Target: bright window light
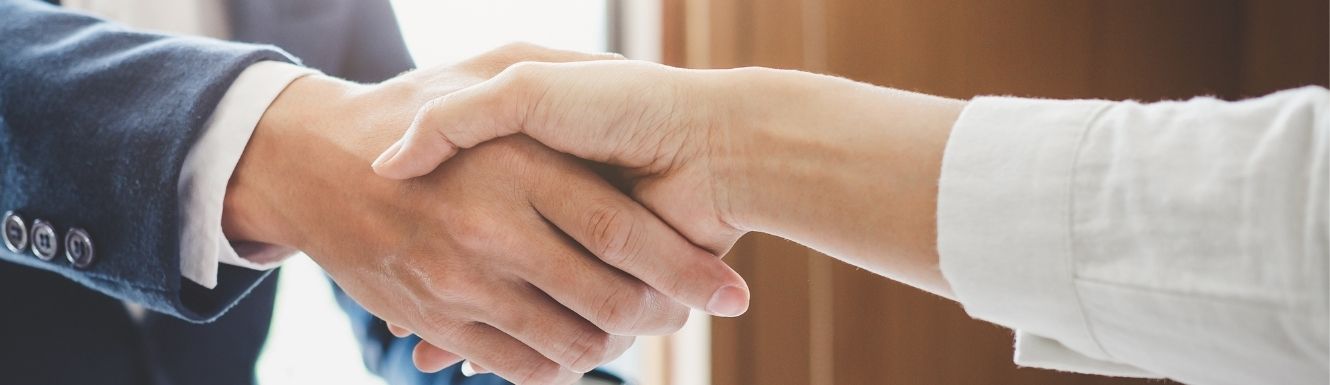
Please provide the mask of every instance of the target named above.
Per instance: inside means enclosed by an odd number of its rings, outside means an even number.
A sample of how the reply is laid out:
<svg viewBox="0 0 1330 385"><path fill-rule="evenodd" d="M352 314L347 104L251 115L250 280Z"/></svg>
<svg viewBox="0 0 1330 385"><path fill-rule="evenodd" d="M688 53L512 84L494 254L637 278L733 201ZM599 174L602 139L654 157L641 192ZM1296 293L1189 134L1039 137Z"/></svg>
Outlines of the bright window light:
<svg viewBox="0 0 1330 385"><path fill-rule="evenodd" d="M457 62L510 42L528 42L550 47L578 51L602 52L606 50L607 32L606 2L594 0L561 1L539 0L495 0L477 1L455 0L393 0L408 46L418 65L422 67Z"/></svg>

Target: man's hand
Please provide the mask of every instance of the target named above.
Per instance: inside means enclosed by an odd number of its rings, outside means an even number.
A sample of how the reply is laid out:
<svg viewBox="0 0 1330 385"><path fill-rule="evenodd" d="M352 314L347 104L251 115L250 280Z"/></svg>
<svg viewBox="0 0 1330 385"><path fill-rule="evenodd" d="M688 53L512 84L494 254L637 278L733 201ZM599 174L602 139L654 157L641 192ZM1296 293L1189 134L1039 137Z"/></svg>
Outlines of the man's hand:
<svg viewBox="0 0 1330 385"><path fill-rule="evenodd" d="M321 265L348 293L380 318L415 332L441 350L424 349L434 363L465 358L516 383L566 383L622 353L634 335L662 334L677 330L687 318L685 305L713 309L713 314L736 315L746 309L748 291L741 278L713 254L693 244L575 160L522 137L482 146L425 177L402 182L376 177L366 165L378 151L399 136L425 102L490 77L519 60L570 61L608 58L522 46L511 46L449 68L416 71L379 85L359 86L323 77L308 77L294 82L269 109L250 141L228 188L223 226L230 240L258 242L301 249Z"/></svg>

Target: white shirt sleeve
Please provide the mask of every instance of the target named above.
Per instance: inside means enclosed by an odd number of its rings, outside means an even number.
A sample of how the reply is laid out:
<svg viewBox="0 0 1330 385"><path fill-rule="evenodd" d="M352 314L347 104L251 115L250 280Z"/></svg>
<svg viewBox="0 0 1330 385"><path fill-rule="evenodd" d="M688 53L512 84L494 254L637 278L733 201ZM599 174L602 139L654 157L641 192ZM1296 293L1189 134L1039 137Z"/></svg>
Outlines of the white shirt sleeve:
<svg viewBox="0 0 1330 385"><path fill-rule="evenodd" d="M1165 377L1196 384L1330 384L1330 156L1330 92L1320 87L1306 87L1239 102L1226 102L1210 98L1148 104L1099 101L1062 101L991 97L974 98L955 125L945 153L938 200L938 242L942 271L969 315L1017 330L1015 363L1025 366L1118 376Z"/></svg>
<svg viewBox="0 0 1330 385"><path fill-rule="evenodd" d="M289 251L257 245L245 245L240 248L247 258L242 257L224 236L221 224L223 201L229 180L249 139L263 114L280 93L294 80L317 71L283 62L258 62L244 70L226 92L207 122L200 138L186 156L178 182L179 208L182 221L180 251L181 272L184 277L207 288L214 288L217 283L218 262L255 269L272 269L289 255Z"/></svg>

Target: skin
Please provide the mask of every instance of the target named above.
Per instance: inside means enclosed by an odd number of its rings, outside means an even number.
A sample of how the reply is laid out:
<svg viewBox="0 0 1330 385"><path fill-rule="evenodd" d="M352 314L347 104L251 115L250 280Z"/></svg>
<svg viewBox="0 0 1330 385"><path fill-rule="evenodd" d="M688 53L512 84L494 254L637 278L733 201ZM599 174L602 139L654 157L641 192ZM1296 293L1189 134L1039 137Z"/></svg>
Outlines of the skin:
<svg viewBox="0 0 1330 385"><path fill-rule="evenodd" d="M420 176L497 138L522 133L550 147L586 159L617 165L628 176L631 195L696 243L711 250L728 249L744 232L759 231L790 239L860 267L947 298L954 297L940 271L936 243L936 205L942 157L950 131L966 102L885 88L823 75L771 69L687 70L643 62L599 61L580 63L522 63L485 82L436 100L423 108L402 140L385 150L374 165L377 174L396 180Z"/></svg>
<svg viewBox="0 0 1330 385"><path fill-rule="evenodd" d="M359 85L324 76L307 76L290 84L262 117L228 185L222 224L229 240L261 243L305 252L360 304L401 332L414 331L429 343L416 348L416 361L435 371L464 357L518 384L572 384L581 374L620 355L632 343L632 336L666 334L681 328L689 306L732 317L747 309L747 284L712 251L697 246L596 174L585 162L551 150L526 137L516 136L488 143L419 178L405 181L377 178L366 165L404 129L427 101L483 81L520 60L562 61L616 59L606 55L586 55L521 45L506 47L455 66L414 71L378 85Z"/></svg>

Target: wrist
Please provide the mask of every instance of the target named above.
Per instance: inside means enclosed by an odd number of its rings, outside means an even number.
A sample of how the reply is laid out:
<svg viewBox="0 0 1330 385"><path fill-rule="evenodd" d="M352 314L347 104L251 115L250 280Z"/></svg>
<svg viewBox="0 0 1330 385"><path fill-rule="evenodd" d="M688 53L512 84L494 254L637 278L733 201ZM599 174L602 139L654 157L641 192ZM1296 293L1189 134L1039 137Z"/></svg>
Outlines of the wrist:
<svg viewBox="0 0 1330 385"><path fill-rule="evenodd" d="M966 102L868 85L834 77L787 70L742 69L732 78L741 83L726 87L742 95L726 95L731 101L729 121L718 135L713 167L729 218L742 229L776 234L837 255L863 255L875 252L861 246L870 243L848 238L874 228L894 249L919 255L934 254L936 194L942 156L951 127Z"/></svg>
<svg viewBox="0 0 1330 385"><path fill-rule="evenodd" d="M725 221L742 231L758 231L780 235L778 223L789 212L781 209L789 204L808 205L808 201L790 202L788 183L795 182L790 177L796 171L810 171L804 162L816 149L809 145L814 142L807 135L819 128L803 123L808 119L802 116L816 111L807 102L814 92L801 88L801 78L810 74L797 71L751 67L717 71L713 84L719 85L712 94L718 97L709 104L720 106L710 143L711 168L715 179L718 201L717 206Z"/></svg>
<svg viewBox="0 0 1330 385"><path fill-rule="evenodd" d="M708 164L716 193L716 208L722 221L743 232L763 230L762 208L754 194L761 190L759 172L766 170L764 154L770 147L762 142L771 121L780 119L771 115L790 112L779 110L782 101L768 93L767 88L779 83L785 75L780 71L759 66L701 72L706 79L700 79L699 84L714 85L706 94L712 97L702 105L716 106L707 142Z"/></svg>
<svg viewBox="0 0 1330 385"><path fill-rule="evenodd" d="M292 81L266 110L253 132L229 181L223 204L223 230L228 240L239 242L255 242L300 249L299 224L285 212L294 203L286 199L299 196L301 177L320 164L312 159L311 155L328 152L324 147L343 125L326 123L340 121L348 123L353 119L353 102L362 87L327 76L311 74Z"/></svg>
<svg viewBox="0 0 1330 385"><path fill-rule="evenodd" d="M261 242L311 252L310 246L324 244L310 236L324 236L341 231L354 234L352 226L337 223L341 218L357 216L335 212L362 209L369 213L378 213L389 208L347 204L351 202L392 202L399 199L404 183L377 176L370 166L378 154L403 135L421 106L430 100L469 84L471 78L429 77L432 71L414 71L375 85L360 85L321 75L307 76L292 82L278 97L265 113L245 149L228 185L223 210L223 229L229 240Z"/></svg>

